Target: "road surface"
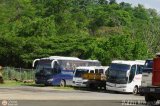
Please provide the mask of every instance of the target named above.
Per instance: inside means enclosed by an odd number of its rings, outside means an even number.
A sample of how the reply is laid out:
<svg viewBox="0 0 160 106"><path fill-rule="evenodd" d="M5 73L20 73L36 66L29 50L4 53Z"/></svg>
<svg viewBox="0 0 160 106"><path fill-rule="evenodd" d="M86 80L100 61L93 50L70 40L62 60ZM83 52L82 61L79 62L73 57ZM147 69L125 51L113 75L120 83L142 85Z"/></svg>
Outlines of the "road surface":
<svg viewBox="0 0 160 106"><path fill-rule="evenodd" d="M75 106L76 103L76 106L87 106L87 104L91 106L97 106L100 102L101 106L106 106L106 102L108 106L113 106L122 105L122 102L127 100L134 101L132 100L140 101L144 101L144 97L142 96L134 95L130 94L114 93L101 92L97 92L81 90L63 89L55 89L52 87L38 87L26 86L23 86L19 87L0 87L0 100L9 100L12 102L18 101L19 106L23 104L23 106L32 106L34 103L34 106L48 106L53 105L53 102L56 106L60 105L58 106ZM79 105L80 104L82 105Z"/></svg>

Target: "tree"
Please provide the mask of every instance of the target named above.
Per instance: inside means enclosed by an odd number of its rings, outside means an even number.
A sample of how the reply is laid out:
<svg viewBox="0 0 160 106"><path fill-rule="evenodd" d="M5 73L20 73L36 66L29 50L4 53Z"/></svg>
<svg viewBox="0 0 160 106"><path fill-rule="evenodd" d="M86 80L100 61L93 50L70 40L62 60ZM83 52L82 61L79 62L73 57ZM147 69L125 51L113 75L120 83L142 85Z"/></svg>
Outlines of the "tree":
<svg viewBox="0 0 160 106"><path fill-rule="evenodd" d="M116 4L116 0L109 0L109 4Z"/></svg>
<svg viewBox="0 0 160 106"><path fill-rule="evenodd" d="M152 9L147 9L142 5L138 5L137 7L133 7L129 4L124 2L118 4L115 0L49 0L1 0L0 3L0 44L0 63L5 66L26 67L31 69L31 64L34 59L53 55L70 56L74 56L85 59L97 59L101 61L103 65L108 65L112 60L117 59L135 60L136 59L144 59L152 57L152 55L160 50L160 41L160 17L156 10Z"/></svg>

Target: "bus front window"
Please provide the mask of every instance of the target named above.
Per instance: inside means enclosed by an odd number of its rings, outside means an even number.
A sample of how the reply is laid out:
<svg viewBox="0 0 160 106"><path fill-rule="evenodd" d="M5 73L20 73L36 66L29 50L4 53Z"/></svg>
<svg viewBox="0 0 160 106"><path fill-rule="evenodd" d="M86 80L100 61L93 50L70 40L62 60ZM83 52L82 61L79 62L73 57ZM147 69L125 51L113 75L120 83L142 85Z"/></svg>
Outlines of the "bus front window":
<svg viewBox="0 0 160 106"><path fill-rule="evenodd" d="M128 80L127 73L127 72L130 68L130 65L122 64L120 64L112 63L108 71L108 80L107 81L111 83L124 84L126 84Z"/></svg>
<svg viewBox="0 0 160 106"><path fill-rule="evenodd" d="M44 64L38 64L36 68L36 73L40 73L44 75L51 75L52 73L51 64L46 64L48 63Z"/></svg>

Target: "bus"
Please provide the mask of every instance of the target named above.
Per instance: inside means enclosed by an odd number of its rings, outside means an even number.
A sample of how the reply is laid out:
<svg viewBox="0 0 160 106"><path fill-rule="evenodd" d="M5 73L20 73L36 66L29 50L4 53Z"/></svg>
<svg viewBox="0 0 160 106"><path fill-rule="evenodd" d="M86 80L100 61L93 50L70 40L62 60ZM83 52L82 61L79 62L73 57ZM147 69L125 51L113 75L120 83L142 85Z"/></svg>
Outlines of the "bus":
<svg viewBox="0 0 160 106"><path fill-rule="evenodd" d="M106 90L112 91L125 92L136 94L139 92L138 90L141 85L142 76L142 72L145 62L146 61L139 60L131 61L119 60L115 60L117 61L112 61L112 63L111 63L107 72L108 78L106 82Z"/></svg>
<svg viewBox="0 0 160 106"><path fill-rule="evenodd" d="M84 66L86 67L82 66L81 67L77 67L77 68L74 73L73 80L73 86L76 87L87 87L92 89L95 88L101 87L105 87L106 83L106 74L105 76L106 71L108 68L108 66Z"/></svg>
<svg viewBox="0 0 160 106"><path fill-rule="evenodd" d="M73 74L76 67L81 66L101 66L101 63L97 60L82 60L76 57L71 57L55 56L51 56L46 58L35 59L33 62L33 67L36 68L35 77L35 82L36 84L53 85L59 85L61 86L72 85Z"/></svg>

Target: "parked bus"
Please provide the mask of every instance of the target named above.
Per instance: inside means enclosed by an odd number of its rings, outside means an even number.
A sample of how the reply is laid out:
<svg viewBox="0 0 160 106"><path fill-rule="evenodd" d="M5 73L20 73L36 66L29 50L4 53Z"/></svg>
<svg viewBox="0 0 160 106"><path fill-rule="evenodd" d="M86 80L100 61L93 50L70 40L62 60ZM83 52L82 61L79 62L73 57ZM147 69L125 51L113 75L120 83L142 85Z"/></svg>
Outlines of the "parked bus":
<svg viewBox="0 0 160 106"><path fill-rule="evenodd" d="M66 86L67 85L72 85L73 73L76 68L76 67L81 66L101 66L100 62L97 60L82 60L78 58L74 57L70 57L54 56L50 56L50 57L38 59L35 59L33 62L33 67L37 68L36 69L35 78L35 83L37 84L54 85Z"/></svg>
<svg viewBox="0 0 160 106"><path fill-rule="evenodd" d="M145 63L145 61L138 60L134 61L128 61L116 60L118 61L113 61L110 66L108 70L108 78L106 84L106 90L116 91L123 92L133 92L131 93L136 94L138 93L138 89L141 84L142 77L142 73L143 67Z"/></svg>
<svg viewBox="0 0 160 106"><path fill-rule="evenodd" d="M74 73L73 80L73 86L76 87L87 87L93 89L93 88L104 87L105 89L106 81L106 77L105 73L108 68L107 66L90 66L86 67L82 66L83 67L77 67L77 68Z"/></svg>

